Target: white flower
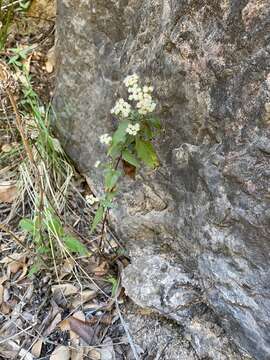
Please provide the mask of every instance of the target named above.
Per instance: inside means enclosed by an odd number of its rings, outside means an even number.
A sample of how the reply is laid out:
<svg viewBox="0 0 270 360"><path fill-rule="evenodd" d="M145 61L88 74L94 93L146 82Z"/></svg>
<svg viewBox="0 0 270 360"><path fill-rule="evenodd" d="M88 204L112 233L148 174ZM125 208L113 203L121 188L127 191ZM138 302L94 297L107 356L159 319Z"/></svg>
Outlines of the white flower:
<svg viewBox="0 0 270 360"><path fill-rule="evenodd" d="M151 95L147 92L146 93L144 92L142 97L138 102L137 104L138 112L143 115L150 113L154 111L156 107L156 103L153 100Z"/></svg>
<svg viewBox="0 0 270 360"><path fill-rule="evenodd" d="M143 92L146 93L152 93L154 89L153 86L144 86L143 88Z"/></svg>
<svg viewBox="0 0 270 360"><path fill-rule="evenodd" d="M87 195L86 198L87 203L91 204L89 205L93 205L98 202L99 202L99 198L94 196L95 195L89 194L91 195Z"/></svg>
<svg viewBox="0 0 270 360"><path fill-rule="evenodd" d="M102 161L97 160L94 165L95 168L98 168L100 166L101 162Z"/></svg>
<svg viewBox="0 0 270 360"><path fill-rule="evenodd" d="M140 129L140 124L138 123L134 124L136 125L129 124L126 130L127 133L131 135L136 136Z"/></svg>
<svg viewBox="0 0 270 360"><path fill-rule="evenodd" d="M135 74L127 76L124 80L124 83L126 87L131 87L138 83L139 77L137 74Z"/></svg>
<svg viewBox="0 0 270 360"><path fill-rule="evenodd" d="M112 137L106 133L106 134L101 135L100 138L100 142L103 144L109 145L112 140Z"/></svg>
<svg viewBox="0 0 270 360"><path fill-rule="evenodd" d="M125 99L120 98L116 103L114 107L111 111L112 114L118 115L122 115L124 118L129 116L131 109L131 108L130 104L125 101L123 100Z"/></svg>
<svg viewBox="0 0 270 360"><path fill-rule="evenodd" d="M138 101L142 99L144 94L143 93L142 89L136 85L135 85L132 87L128 88L128 92L130 93L129 98L129 100L133 100Z"/></svg>

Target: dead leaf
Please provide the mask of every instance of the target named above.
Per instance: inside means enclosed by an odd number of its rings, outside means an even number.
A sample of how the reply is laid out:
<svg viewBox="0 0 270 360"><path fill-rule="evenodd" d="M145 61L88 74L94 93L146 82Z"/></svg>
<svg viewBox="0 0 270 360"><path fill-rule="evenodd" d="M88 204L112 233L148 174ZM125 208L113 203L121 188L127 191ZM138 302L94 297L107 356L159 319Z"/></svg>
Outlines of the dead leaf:
<svg viewBox="0 0 270 360"><path fill-rule="evenodd" d="M16 199L17 193L17 187L15 182L13 181L1 181L0 184L0 203L2 202L11 203Z"/></svg>
<svg viewBox="0 0 270 360"><path fill-rule="evenodd" d="M106 337L102 343L103 347L99 350L101 355L101 360L115 360L116 358L113 343L112 339L110 337Z"/></svg>
<svg viewBox="0 0 270 360"><path fill-rule="evenodd" d="M34 344L32 348L31 352L34 357L39 358L41 353L43 342L43 340L42 339L38 339Z"/></svg>
<svg viewBox="0 0 270 360"><path fill-rule="evenodd" d="M26 257L24 253L14 253L8 256L7 256L0 261L0 263L7 265L7 277L10 278L10 275L13 274L17 273L20 269L24 269L22 271L22 273L17 281L21 279L25 276L27 272Z"/></svg>
<svg viewBox="0 0 270 360"><path fill-rule="evenodd" d="M2 275L4 276L0 277L0 285L2 285L6 280L7 282L8 278L6 275Z"/></svg>
<svg viewBox="0 0 270 360"><path fill-rule="evenodd" d="M6 288L4 288L2 296L2 300L5 302L7 302L10 298L10 293L8 289Z"/></svg>
<svg viewBox="0 0 270 360"><path fill-rule="evenodd" d="M68 347L61 345L54 350L50 357L50 360L69 360L70 358L70 352Z"/></svg>
<svg viewBox="0 0 270 360"><path fill-rule="evenodd" d="M45 330L44 335L45 336L47 336L52 333L61 321L61 315L59 312L54 318L53 320L47 329Z"/></svg>
<svg viewBox="0 0 270 360"><path fill-rule="evenodd" d="M74 332L70 329L69 328L70 332L70 339L73 346L75 346L79 345L80 341L80 336ZM73 317L80 321L85 322L85 316L83 312L81 311L77 311L79 312L74 313Z"/></svg>
<svg viewBox="0 0 270 360"><path fill-rule="evenodd" d="M63 278L71 273L74 267L74 261L71 259L66 259L61 269L61 271L59 277L62 281Z"/></svg>
<svg viewBox="0 0 270 360"><path fill-rule="evenodd" d="M10 145L12 144L4 144L1 149L3 151L1 152L7 153L9 152L14 148Z"/></svg>
<svg viewBox="0 0 270 360"><path fill-rule="evenodd" d="M101 355L99 351L95 349L92 349L88 354L89 357L94 360L101 360Z"/></svg>
<svg viewBox="0 0 270 360"><path fill-rule="evenodd" d="M61 331L70 331L70 326L69 321L70 317L66 319L64 319L59 325L59 329L60 327ZM83 312L82 311L78 311L73 314L73 317L84 322L85 320L85 316Z"/></svg>
<svg viewBox="0 0 270 360"><path fill-rule="evenodd" d="M18 270L19 270L25 266L25 262L24 264L25 259L24 257L18 260L13 261L8 264L7 273L7 274L14 273L14 274L18 272Z"/></svg>
<svg viewBox="0 0 270 360"><path fill-rule="evenodd" d="M77 334L78 335L89 345L91 345L94 341L94 332L93 328L85 323L85 322L75 318L76 317L70 317L69 320L70 330Z"/></svg>
<svg viewBox="0 0 270 360"><path fill-rule="evenodd" d="M125 175L126 175L132 178L133 179L135 179L136 173L136 167L135 167L132 165L123 160L122 159L123 168Z"/></svg>
<svg viewBox="0 0 270 360"><path fill-rule="evenodd" d="M45 64L45 68L48 73L52 73L54 69L55 65L55 48L54 46L48 51L47 56L47 60Z"/></svg>
<svg viewBox="0 0 270 360"><path fill-rule="evenodd" d="M91 326L85 321L85 317L83 311L79 311L72 316L62 321L59 325L61 331L70 331L70 338L73 343L73 345L78 345L78 341L76 341L80 338L90 345L94 342L94 331L92 326Z"/></svg>
<svg viewBox="0 0 270 360"><path fill-rule="evenodd" d="M73 300L72 305L75 308L81 305L82 305L88 301L93 299L97 294L98 293L94 290L85 290L76 296L77 297Z"/></svg>
<svg viewBox="0 0 270 360"><path fill-rule="evenodd" d="M1 306L1 313L5 314L3 315L8 315L11 311L11 306L8 304L3 302Z"/></svg>
<svg viewBox="0 0 270 360"><path fill-rule="evenodd" d="M68 296L73 295L78 293L78 288L73 285L69 283L65 283L63 284L53 285L51 289L52 289L52 293L57 296L59 293L65 296Z"/></svg>
<svg viewBox="0 0 270 360"><path fill-rule="evenodd" d="M1 305L3 301L4 289L3 285L0 285L0 305Z"/></svg>
<svg viewBox="0 0 270 360"><path fill-rule="evenodd" d="M83 312L82 311L78 311L74 313L73 316L75 318L82 321L85 321L85 316Z"/></svg>
<svg viewBox="0 0 270 360"><path fill-rule="evenodd" d="M94 274L97 276L103 276L107 274L108 270L109 267L107 262L105 261L103 262L98 266L94 269Z"/></svg>
<svg viewBox="0 0 270 360"><path fill-rule="evenodd" d="M71 352L71 360L83 360L88 358L86 357L85 354L86 349L80 346L76 349L73 349L72 347Z"/></svg>
<svg viewBox="0 0 270 360"><path fill-rule="evenodd" d="M106 337L103 342L102 345L102 347L98 349L91 349L88 355L91 359L96 360L114 360L116 359L115 350L114 352L113 342L111 338L110 337Z"/></svg>
<svg viewBox="0 0 270 360"><path fill-rule="evenodd" d="M22 348L14 341L10 340L1 344L0 350L0 354L4 356L5 359L13 359L22 358L25 360L33 360L33 356L26 350Z"/></svg>
<svg viewBox="0 0 270 360"><path fill-rule="evenodd" d="M65 332L63 331L70 331L70 328L69 319L64 319L64 320L60 322L58 326L61 330L61 331Z"/></svg>

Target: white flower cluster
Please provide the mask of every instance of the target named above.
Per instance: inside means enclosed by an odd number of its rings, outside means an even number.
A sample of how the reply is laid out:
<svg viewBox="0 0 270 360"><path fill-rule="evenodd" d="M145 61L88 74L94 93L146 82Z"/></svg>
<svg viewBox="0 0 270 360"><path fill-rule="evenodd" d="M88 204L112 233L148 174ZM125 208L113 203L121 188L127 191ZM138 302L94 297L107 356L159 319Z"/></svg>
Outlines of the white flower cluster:
<svg viewBox="0 0 270 360"><path fill-rule="evenodd" d="M140 129L140 127L139 123L134 124L136 125L129 124L126 130L127 133L131 135L136 136Z"/></svg>
<svg viewBox="0 0 270 360"><path fill-rule="evenodd" d="M124 83L128 89L129 94L129 100L133 100L137 102L137 108L139 113L143 115L150 113L154 111L156 107L156 103L153 101L151 93L153 92L154 88L151 86L144 86L142 89L138 84L139 79L138 75L134 74L127 77L124 81Z"/></svg>
<svg viewBox="0 0 270 360"><path fill-rule="evenodd" d="M142 99L139 100L137 104L138 112L143 115L150 113L151 113L155 110L156 106L156 104L153 100L151 94L147 93L143 93L143 95Z"/></svg>
<svg viewBox="0 0 270 360"><path fill-rule="evenodd" d="M112 138L111 136L107 134L104 134L100 136L100 141L102 144L109 145L111 143L112 139Z"/></svg>
<svg viewBox="0 0 270 360"><path fill-rule="evenodd" d="M129 116L131 109L131 108L130 104L125 101L121 97L116 103L114 107L111 111L111 113L117 115L121 115L125 118Z"/></svg>
<svg viewBox="0 0 270 360"><path fill-rule="evenodd" d="M98 168L100 166L101 162L100 160L97 160L94 165L95 168Z"/></svg>
<svg viewBox="0 0 270 360"><path fill-rule="evenodd" d="M127 76L124 81L124 83L127 88L132 87L137 84L139 80L139 76L136 74L132 74L134 75Z"/></svg>
<svg viewBox="0 0 270 360"><path fill-rule="evenodd" d="M143 93L141 88L136 84L133 86L128 88L128 92L130 93L129 98L129 100L133 100L138 101L143 98Z"/></svg>
<svg viewBox="0 0 270 360"><path fill-rule="evenodd" d="M86 199L87 203L91 204L89 205L93 205L98 202L99 202L99 198L94 196L95 195L89 194L91 195L86 195Z"/></svg>

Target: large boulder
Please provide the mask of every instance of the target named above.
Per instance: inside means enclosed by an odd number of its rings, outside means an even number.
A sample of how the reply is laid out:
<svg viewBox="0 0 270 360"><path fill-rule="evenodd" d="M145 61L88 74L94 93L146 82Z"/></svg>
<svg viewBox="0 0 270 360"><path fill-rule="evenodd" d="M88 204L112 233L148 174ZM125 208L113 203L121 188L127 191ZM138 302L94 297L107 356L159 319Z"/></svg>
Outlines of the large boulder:
<svg viewBox="0 0 270 360"><path fill-rule="evenodd" d="M153 171L145 169L138 174L135 180L123 178L118 201L119 205L110 215L111 223L130 251L132 263L124 272L123 281L127 294L139 305L148 307L182 324L187 337L194 340L194 321L209 312L217 316L219 324L238 347L258 360L270 359L270 166L270 0L83 0L74 3L69 0L58 0L57 39L57 83L54 103L57 131L67 152L88 179L94 192L101 193L103 188L101 172L93 167L96 160L104 160L104 149L99 143L98 136L115 128L115 120L110 114L110 110L118 96L126 94L121 82L128 74L137 73L144 81L154 84L159 105L158 112L165 129L156 144L161 163L160 169ZM201 355L198 350L198 357L220 358L207 354ZM237 359L228 355L225 359Z"/></svg>

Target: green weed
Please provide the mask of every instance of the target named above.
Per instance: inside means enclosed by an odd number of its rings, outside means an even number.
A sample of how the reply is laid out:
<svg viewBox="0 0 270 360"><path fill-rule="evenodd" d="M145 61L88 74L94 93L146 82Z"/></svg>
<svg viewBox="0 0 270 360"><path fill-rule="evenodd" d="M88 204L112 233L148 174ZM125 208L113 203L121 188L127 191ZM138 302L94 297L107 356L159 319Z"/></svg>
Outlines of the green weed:
<svg viewBox="0 0 270 360"><path fill-rule="evenodd" d="M28 238L34 246L36 257L34 264L30 271L31 274L43 268L51 262L56 266L58 258L75 255L87 256L89 252L83 244L73 235L66 230L64 221L62 221L62 215L65 211L67 204L67 197L74 171L59 142L53 135L50 120L50 105L45 109L37 94L33 89L30 76L24 61L27 57L29 53L29 49L22 51L12 51L16 54L11 57L9 62L13 67L21 84L21 97L18 105L19 113L23 126L24 132L22 136L29 149L26 153L31 156L25 156L19 167L21 194L27 195L28 203L31 209L31 217L21 218L20 225L21 229L28 234Z"/></svg>

